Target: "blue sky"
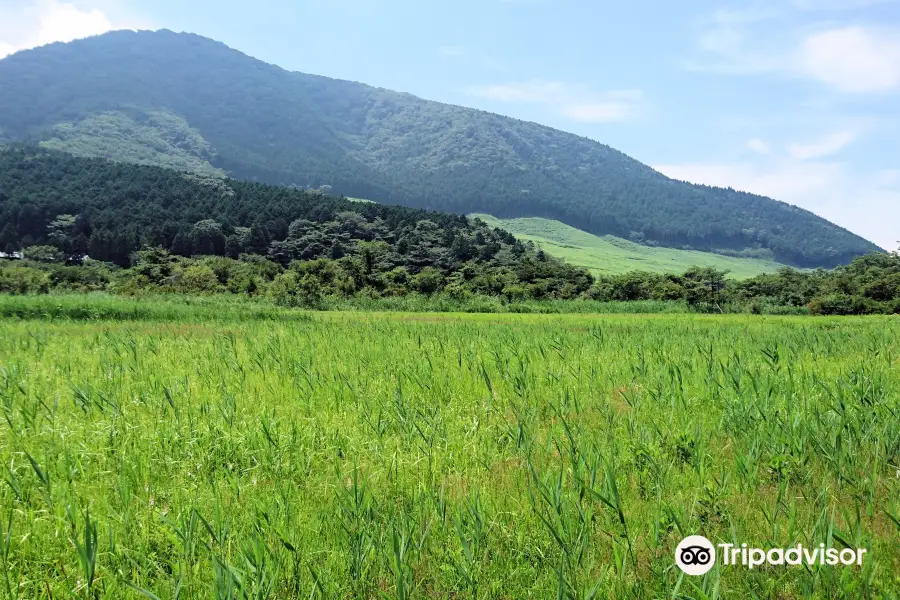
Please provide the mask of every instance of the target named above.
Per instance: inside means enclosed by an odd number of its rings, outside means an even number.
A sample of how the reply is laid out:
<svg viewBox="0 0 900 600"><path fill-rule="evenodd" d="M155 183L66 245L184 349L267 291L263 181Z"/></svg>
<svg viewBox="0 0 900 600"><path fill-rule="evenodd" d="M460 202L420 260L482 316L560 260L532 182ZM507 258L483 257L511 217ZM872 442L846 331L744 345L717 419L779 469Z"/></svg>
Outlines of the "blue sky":
<svg viewBox="0 0 900 600"><path fill-rule="evenodd" d="M674 177L765 194L809 209L893 250L900 239L900 0L737 0L733 2L634 0L619 2L576 0L62 0L0 0L0 55L57 40L67 40L121 28L188 31L215 38L246 53L288 69L348 79L543 123L604 142Z"/></svg>

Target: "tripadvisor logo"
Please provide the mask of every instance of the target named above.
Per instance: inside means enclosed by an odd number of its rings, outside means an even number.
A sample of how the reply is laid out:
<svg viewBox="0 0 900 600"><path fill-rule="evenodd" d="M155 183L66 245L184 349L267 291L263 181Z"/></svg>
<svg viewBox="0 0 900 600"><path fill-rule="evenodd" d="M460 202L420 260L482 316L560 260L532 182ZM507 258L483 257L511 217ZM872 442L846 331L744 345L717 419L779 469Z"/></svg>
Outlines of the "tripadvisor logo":
<svg viewBox="0 0 900 600"><path fill-rule="evenodd" d="M689 575L698 576L705 574L712 569L716 561L716 555L714 546L708 539L702 536L695 535L689 536L680 542L676 549L675 555L676 563L680 569Z"/></svg>
<svg viewBox="0 0 900 600"><path fill-rule="evenodd" d="M678 544L675 553L675 562L684 573L693 576L699 576L711 571L717 560L716 546L721 550L721 564L727 566L743 566L752 570L763 565L813 566L862 565L867 549L858 549L846 548L842 550L827 548L822 544L808 549L801 544L790 548L775 548L766 550L759 548L749 548L747 544L719 544L715 546L706 537L694 535L687 537Z"/></svg>

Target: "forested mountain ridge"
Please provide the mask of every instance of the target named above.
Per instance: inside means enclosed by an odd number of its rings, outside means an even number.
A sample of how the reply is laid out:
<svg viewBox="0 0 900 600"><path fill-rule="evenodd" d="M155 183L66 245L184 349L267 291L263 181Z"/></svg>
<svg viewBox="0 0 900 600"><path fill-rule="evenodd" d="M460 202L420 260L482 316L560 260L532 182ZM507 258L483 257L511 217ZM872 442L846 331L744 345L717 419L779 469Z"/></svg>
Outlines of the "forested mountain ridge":
<svg viewBox="0 0 900 600"><path fill-rule="evenodd" d="M530 216L552 218L596 235L610 234L659 245L716 251L771 250L776 261L803 267L832 267L879 248L871 243L800 208L755 195L675 181L601 143L550 128L476 110L447 105L361 84L285 71L200 36L162 32L117 32L68 44L57 44L17 54L0 61L0 141L42 141L50 147L88 156L101 156L284 185L330 186L334 193L455 213L484 212L501 218Z"/></svg>
<svg viewBox="0 0 900 600"><path fill-rule="evenodd" d="M128 267L148 247L173 255L268 259L274 268L302 264L297 270L323 270L332 292L352 294L366 290L378 295L401 295L409 291L431 292L450 288L457 293L502 294L535 298L572 298L586 291L594 281L588 272L545 255L502 230L462 216L398 206L356 202L309 191L179 172L167 169L76 157L60 152L18 147L0 148L0 250L8 254L23 250L24 255L58 263L81 263L85 257Z"/></svg>

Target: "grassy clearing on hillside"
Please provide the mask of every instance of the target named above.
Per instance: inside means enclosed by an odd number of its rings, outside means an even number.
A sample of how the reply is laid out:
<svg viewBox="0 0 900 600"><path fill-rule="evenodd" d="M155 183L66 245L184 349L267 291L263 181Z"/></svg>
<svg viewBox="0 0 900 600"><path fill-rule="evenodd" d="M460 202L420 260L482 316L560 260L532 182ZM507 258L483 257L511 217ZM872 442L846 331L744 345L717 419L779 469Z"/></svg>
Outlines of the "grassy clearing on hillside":
<svg viewBox="0 0 900 600"><path fill-rule="evenodd" d="M159 321L0 319L0 456L5 482L0 488L0 596L18 598L467 598L791 598L890 597L900 586L900 483L900 370L896 369L900 325L893 317L823 318L675 315L625 316L462 315L320 313L286 321L190 318L209 309L200 304L161 313ZM765 547L826 544L868 548L863 569L836 567L744 569L719 565L703 578L684 578L673 564L673 550L682 536L693 534Z"/></svg>
<svg viewBox="0 0 900 600"><path fill-rule="evenodd" d="M683 273L692 266L711 267L729 271L729 276L736 279L744 279L764 273L775 272L786 265L766 260L731 257L705 252L645 246L612 236L599 237L554 220L535 218L498 219L490 215L472 214L493 227L500 227L512 233L519 239L533 241L548 253L575 265L589 269L596 275L608 275L621 274L633 271L645 271L659 273Z"/></svg>
<svg viewBox="0 0 900 600"><path fill-rule="evenodd" d="M179 171L187 171L208 177L223 178L227 175L223 170L213 167L209 161L214 153L209 143L181 117L168 111L151 111L137 120L132 116L116 111L111 111L91 116L77 123L58 124L53 129L53 137L40 143L41 147L70 153L82 157L100 157L122 162L161 166Z"/></svg>

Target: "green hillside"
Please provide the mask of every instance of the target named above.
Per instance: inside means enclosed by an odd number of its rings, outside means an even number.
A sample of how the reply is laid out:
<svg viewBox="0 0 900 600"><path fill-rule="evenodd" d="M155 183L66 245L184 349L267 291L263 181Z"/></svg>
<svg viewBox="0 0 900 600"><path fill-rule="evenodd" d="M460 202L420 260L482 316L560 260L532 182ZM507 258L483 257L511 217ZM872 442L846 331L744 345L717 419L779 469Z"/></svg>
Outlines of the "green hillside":
<svg viewBox="0 0 900 600"><path fill-rule="evenodd" d="M209 161L214 154L209 145L196 130L192 129L182 117L163 111L153 111L136 119L126 114L115 112L98 114L76 123L62 123L54 127L50 138L40 143L43 147L67 152L82 157L97 157L138 164L163 167L217 177L225 177L225 172L212 166Z"/></svg>
<svg viewBox="0 0 900 600"><path fill-rule="evenodd" d="M875 245L805 210L762 196L675 181L610 147L584 137L482 111L443 104L363 84L286 71L199 36L166 31L138 32L123 31L65 44L53 44L0 59L0 138L15 142L39 142L77 154L172 167L279 185L329 189L339 195L455 213L488 213L500 218L533 217L551 218L596 235L609 235L663 246L721 252L770 252L778 261L801 267L832 267L879 248Z"/></svg>
<svg viewBox="0 0 900 600"><path fill-rule="evenodd" d="M764 273L774 272L786 265L760 259L730 257L712 253L640 245L614 236L595 236L555 220L536 218L499 219L487 214L472 214L492 227L499 227L514 234L519 239L532 241L546 252L569 263L589 269L595 275L623 274L632 271L644 271L658 273L682 273L692 266L712 267L728 271L731 278L744 279Z"/></svg>

